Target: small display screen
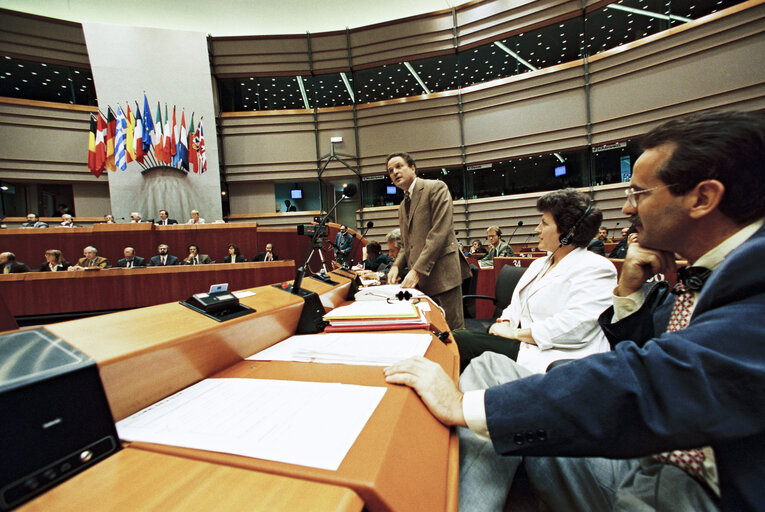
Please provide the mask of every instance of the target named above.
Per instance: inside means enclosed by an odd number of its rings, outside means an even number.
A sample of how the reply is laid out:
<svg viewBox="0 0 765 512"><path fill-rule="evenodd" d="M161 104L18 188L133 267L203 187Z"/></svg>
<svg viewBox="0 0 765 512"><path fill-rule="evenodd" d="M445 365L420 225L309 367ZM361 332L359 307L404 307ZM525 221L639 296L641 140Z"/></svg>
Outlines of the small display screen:
<svg viewBox="0 0 765 512"><path fill-rule="evenodd" d="M390 195L394 195L397 193L397 189L396 186L390 185L388 186L387 187L387 194Z"/></svg>
<svg viewBox="0 0 765 512"><path fill-rule="evenodd" d="M300 189L292 189L291 192L291 198L294 199L302 199L302 190Z"/></svg>
<svg viewBox="0 0 765 512"><path fill-rule="evenodd" d="M556 167L554 171L555 173L555 177L558 177L566 175L566 168L565 164L560 166Z"/></svg>

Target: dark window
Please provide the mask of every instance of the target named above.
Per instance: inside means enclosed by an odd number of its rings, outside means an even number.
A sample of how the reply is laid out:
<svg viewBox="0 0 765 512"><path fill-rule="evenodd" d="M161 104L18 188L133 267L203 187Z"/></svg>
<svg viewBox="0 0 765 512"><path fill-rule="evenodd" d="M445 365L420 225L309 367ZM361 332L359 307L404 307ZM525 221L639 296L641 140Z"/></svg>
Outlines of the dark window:
<svg viewBox="0 0 765 512"><path fill-rule="evenodd" d="M0 60L0 96L73 104L90 105L96 105L97 101L92 76L90 69L16 59L8 56L3 56Z"/></svg>

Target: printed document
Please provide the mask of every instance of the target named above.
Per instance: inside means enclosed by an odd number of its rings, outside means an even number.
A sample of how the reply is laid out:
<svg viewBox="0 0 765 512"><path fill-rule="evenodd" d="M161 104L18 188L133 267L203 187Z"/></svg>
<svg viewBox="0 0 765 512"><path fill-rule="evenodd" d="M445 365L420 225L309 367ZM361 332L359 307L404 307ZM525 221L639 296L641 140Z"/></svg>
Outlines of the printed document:
<svg viewBox="0 0 765 512"><path fill-rule="evenodd" d="M138 441L227 453L336 471L384 395L386 388L354 385L258 379L206 379L118 422L116 426L121 440Z"/></svg>

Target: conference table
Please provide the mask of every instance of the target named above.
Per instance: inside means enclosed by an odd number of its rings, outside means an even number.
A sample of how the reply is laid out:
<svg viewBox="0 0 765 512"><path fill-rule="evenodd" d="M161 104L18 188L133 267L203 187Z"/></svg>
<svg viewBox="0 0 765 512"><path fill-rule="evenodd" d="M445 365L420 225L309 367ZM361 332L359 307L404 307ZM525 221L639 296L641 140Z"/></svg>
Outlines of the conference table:
<svg viewBox="0 0 765 512"><path fill-rule="evenodd" d="M386 387L384 396L336 471L200 450L132 441L120 452L27 504L21 510L81 510L96 502L102 510L124 510L142 508L145 503L156 504L158 508L189 510L189 493L198 493L195 482L209 490L201 506L190 509L243 510L281 510L394 511L456 511L458 502L458 445L455 433L433 417L412 389L385 383L381 367L275 361L247 361L247 357L294 334L304 299L276 286L260 286L245 290L254 294L240 299L241 303L255 309L255 313L220 323L174 302L50 325L46 328L96 360L113 417L116 422L205 378L272 379L350 384ZM303 279L303 288L316 292L327 310L346 303L351 280L341 271L330 273L335 285L309 278ZM425 356L437 362L457 381L459 371L458 354L454 343L444 344L434 336ZM449 328L435 306L426 314L436 330L445 331ZM270 506L258 509L256 489L268 489L272 484L276 489L268 494ZM153 500L151 489L162 487L162 494ZM401 332L430 332L425 330L391 331L391 337ZM165 489L159 482L172 481ZM253 499L252 507L241 506Z"/></svg>
<svg viewBox="0 0 765 512"><path fill-rule="evenodd" d="M195 293L207 291L212 284L228 283L229 289L236 290L292 279L296 273L293 260L270 262L250 262L230 264L184 265L56 272L36 272L0 275L0 291L11 314L17 318L78 313L89 313L136 308L183 300Z"/></svg>

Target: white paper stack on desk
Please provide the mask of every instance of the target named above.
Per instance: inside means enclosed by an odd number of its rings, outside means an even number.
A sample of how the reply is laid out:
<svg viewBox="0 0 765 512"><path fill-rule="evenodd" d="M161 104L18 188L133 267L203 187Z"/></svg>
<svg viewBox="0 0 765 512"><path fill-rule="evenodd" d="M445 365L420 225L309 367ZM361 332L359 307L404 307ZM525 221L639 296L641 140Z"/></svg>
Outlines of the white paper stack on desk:
<svg viewBox="0 0 765 512"><path fill-rule="evenodd" d="M429 323L422 311L413 303L409 301L391 301L357 301L351 304L336 308L322 317L330 324L324 331L331 332L381 330L429 328Z"/></svg>

